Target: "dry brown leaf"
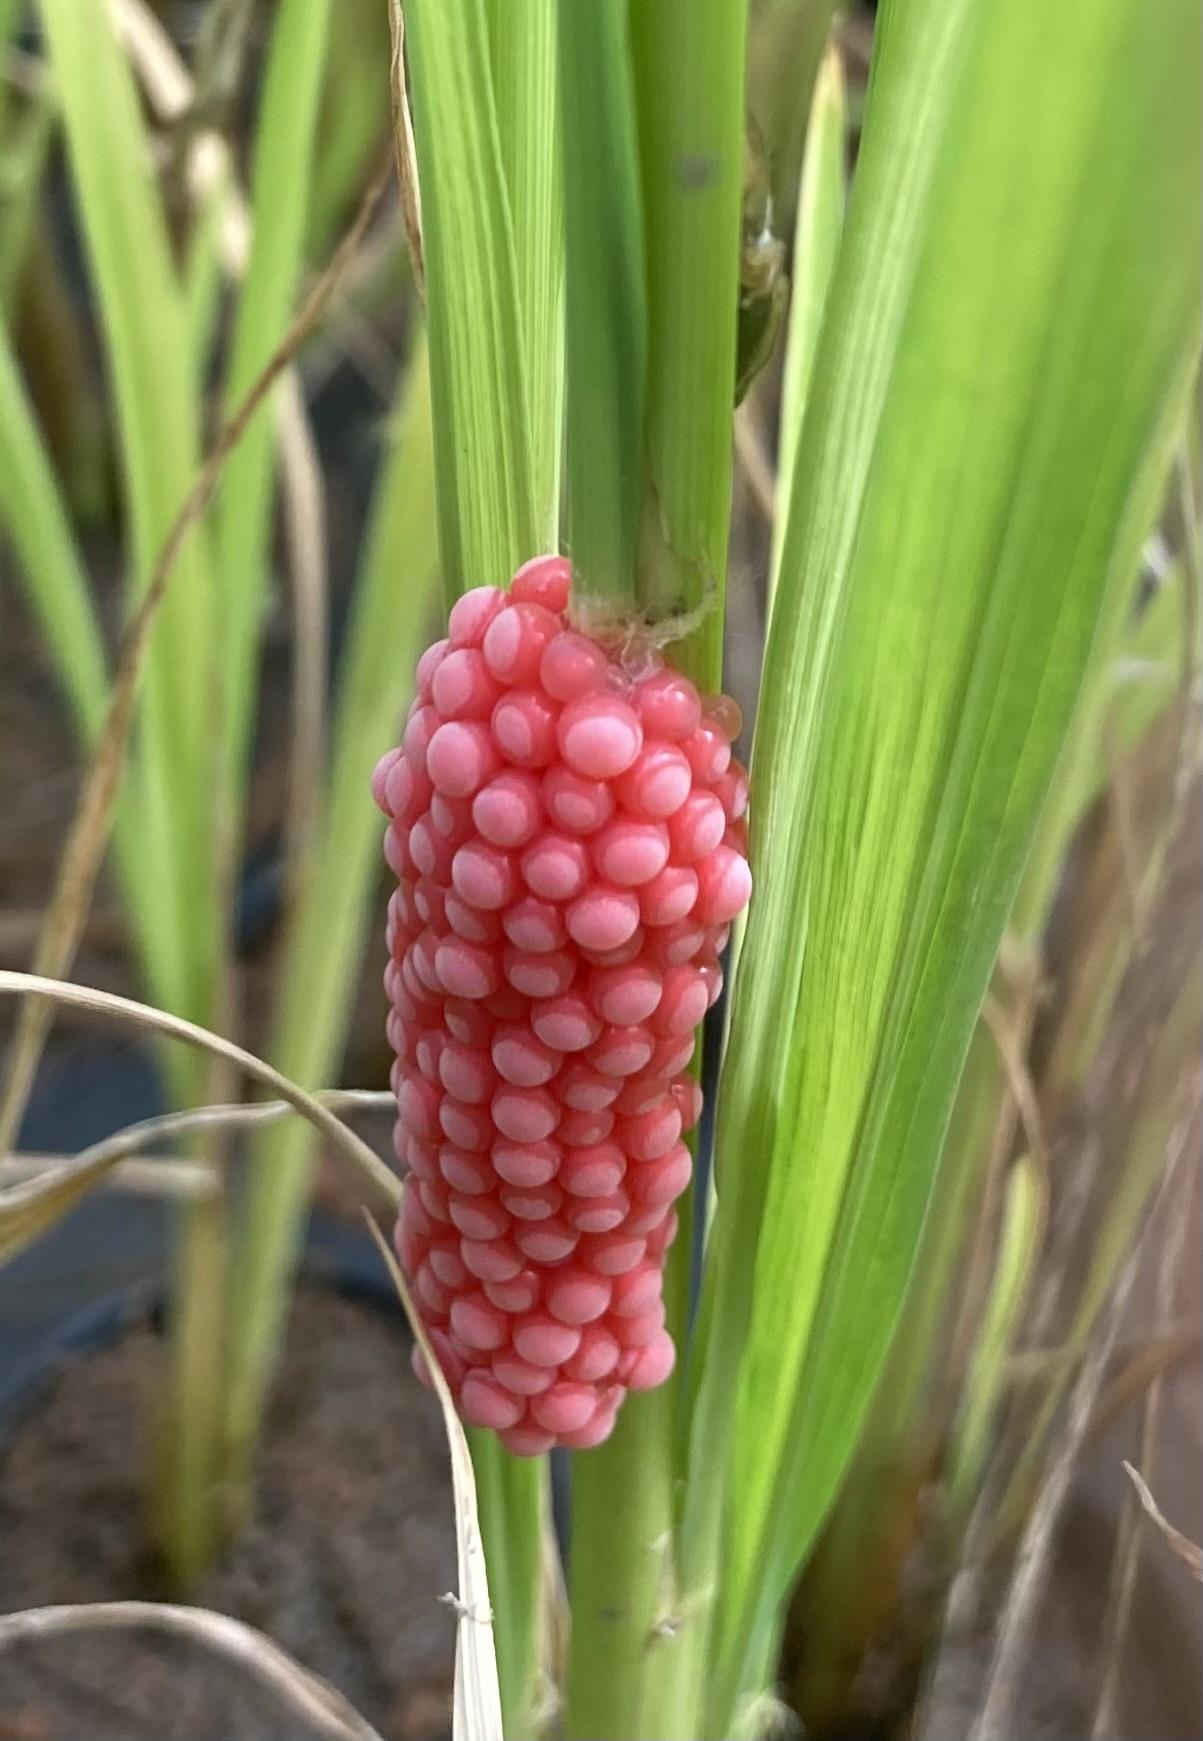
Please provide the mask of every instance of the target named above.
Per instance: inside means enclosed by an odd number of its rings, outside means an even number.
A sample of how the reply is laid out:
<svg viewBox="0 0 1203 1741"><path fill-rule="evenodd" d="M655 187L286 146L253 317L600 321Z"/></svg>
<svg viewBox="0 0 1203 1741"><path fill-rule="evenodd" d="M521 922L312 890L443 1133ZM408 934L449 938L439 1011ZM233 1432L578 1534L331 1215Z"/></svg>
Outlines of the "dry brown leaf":
<svg viewBox="0 0 1203 1741"><path fill-rule="evenodd" d="M0 1618L0 1646L82 1631L152 1628L186 1638L236 1662L291 1706L297 1715L339 1741L381 1741L380 1735L336 1689L297 1663L269 1638L237 1619L208 1610L178 1605L131 1601L86 1604L62 1604L18 1611Z"/></svg>
<svg viewBox="0 0 1203 1741"><path fill-rule="evenodd" d="M501 1706L486 1563L479 1520L474 1473L467 1439L448 1387L392 1249L370 1216L367 1221L396 1287L417 1342L428 1366L443 1414L451 1458L457 1549L459 1593L446 1598L458 1617L453 1710L453 1741L503 1741Z"/></svg>
<svg viewBox="0 0 1203 1741"><path fill-rule="evenodd" d="M1126 1459L1122 1465L1134 1486L1142 1508L1158 1529L1175 1555L1181 1559L1196 1580L1203 1583L1203 1549L1169 1522L1160 1509L1152 1493L1140 1472Z"/></svg>
<svg viewBox="0 0 1203 1741"><path fill-rule="evenodd" d="M265 1086L307 1120L346 1158L357 1164L394 1207L399 1202L402 1186L398 1177L365 1142L314 1095L306 1091L252 1053L192 1022L119 995L31 974L0 969L0 994L23 995L29 1000L84 1009L184 1041L232 1065ZM207 1114L177 1115L195 1120Z"/></svg>
<svg viewBox="0 0 1203 1741"><path fill-rule="evenodd" d="M217 1175L209 1164L170 1159L136 1164L127 1158L162 1140L195 1131L218 1128L243 1128L297 1115L297 1109L284 1100L248 1104L217 1105L148 1119L126 1127L74 1157L17 1157L0 1161L0 1267L29 1246L96 1186L114 1181L122 1167L133 1168L127 1183L130 1189L196 1199L218 1190ZM362 1090L337 1090L315 1093L313 1098L328 1110L383 1109L393 1104L391 1093Z"/></svg>

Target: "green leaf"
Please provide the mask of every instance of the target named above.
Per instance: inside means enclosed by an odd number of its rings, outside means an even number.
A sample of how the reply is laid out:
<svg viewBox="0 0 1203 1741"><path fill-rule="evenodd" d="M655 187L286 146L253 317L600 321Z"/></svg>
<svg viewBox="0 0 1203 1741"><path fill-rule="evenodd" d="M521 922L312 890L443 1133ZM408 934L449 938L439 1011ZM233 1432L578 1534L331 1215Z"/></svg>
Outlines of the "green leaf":
<svg viewBox="0 0 1203 1741"><path fill-rule="evenodd" d="M492 72L499 141L513 231L524 374L526 385L533 503L541 550L558 548L562 401L564 370L563 316L564 212L560 170L556 0L487 0Z"/></svg>
<svg viewBox="0 0 1203 1741"><path fill-rule="evenodd" d="M39 0L56 85L115 398L136 592L147 584L154 561L199 468L199 410L194 394L186 318L133 81L104 8L82 8L73 0ZM158 619L145 671L141 742L143 850L149 884L163 910L151 975L155 996L170 1007L203 1019L213 996L221 944L212 854L211 666L214 612L204 528L196 527L187 539Z"/></svg>
<svg viewBox="0 0 1203 1741"><path fill-rule="evenodd" d="M237 404L275 351L298 299L329 16L329 0L282 0L276 11L260 103L250 193L253 222L250 257L240 291L224 392L228 409ZM241 808L263 614L266 607L271 561L272 514L275 494L275 397L261 407L227 463L217 502L218 553L220 562L226 790L238 812Z"/></svg>
<svg viewBox="0 0 1203 1741"><path fill-rule="evenodd" d="M1198 33L1187 0L1160 0L1156 26L1134 0L1092 0L1051 10L1037 0L915 0L883 8L859 171L802 435L758 721L753 846L758 885L742 956L719 1114L720 1188L684 1531L697 1588L715 1579L720 1594L711 1726L724 1733L742 1696L759 1690L779 1605L836 1491L872 1393L912 1268L954 1091L992 963L1088 660L1133 476L1197 339L1192 141L1197 130L1194 83L1182 45ZM726 1499L721 1554L706 1530Z"/></svg>
<svg viewBox="0 0 1203 1741"><path fill-rule="evenodd" d="M796 218L778 446L777 486L768 597L770 614L780 569L782 543L788 521L795 465L817 347L844 222L846 135L846 100L842 64L838 50L831 47L819 67L809 119Z"/></svg>
<svg viewBox="0 0 1203 1741"><path fill-rule="evenodd" d="M91 600L87 577L45 445L23 386L5 327L0 322L0 509L7 535L12 539L19 567L83 739L90 740L98 730L106 709L108 686L102 637Z"/></svg>
<svg viewBox="0 0 1203 1741"><path fill-rule="evenodd" d="M626 14L621 6L569 5L561 11L560 70L565 205L569 513L576 608L621 610L634 604L641 475L646 337L642 220L632 74Z"/></svg>
<svg viewBox="0 0 1203 1741"><path fill-rule="evenodd" d="M782 233L786 233L799 189L799 165L803 157L809 103L836 7L836 0L752 0L748 78L750 111L764 140L772 174L772 192L777 221Z"/></svg>
<svg viewBox="0 0 1203 1741"><path fill-rule="evenodd" d="M1031 1156L1023 1156L1012 1167L1007 1178L996 1260L985 1310L965 1383L949 1468L950 1499L953 1506L966 1509L973 1498L979 1475L989 1453L991 1429L1005 1383L1005 1369L1046 1224L1048 1187L1043 1170Z"/></svg>
<svg viewBox="0 0 1203 1741"><path fill-rule="evenodd" d="M743 184L746 0L661 0L655 5L635 4L630 12L643 193L648 321L644 500L640 552L640 604L654 621L705 613L680 656L707 685L716 686L721 674L722 617L731 497L731 457L740 259L740 224Z"/></svg>
<svg viewBox="0 0 1203 1741"><path fill-rule="evenodd" d="M441 564L449 603L464 590L481 584L506 585L518 564L538 551L540 518L534 495L516 258L489 62L489 41L483 0L408 0L405 20L413 89L414 126L421 186Z"/></svg>
<svg viewBox="0 0 1203 1741"><path fill-rule="evenodd" d="M399 734L434 599L433 451L426 349L419 338L408 367L395 440L379 479L339 681L330 766L314 853L285 940L270 1052L284 1073L313 1086L334 1078L339 1067L368 935L372 892L379 865L381 822L368 792L373 765ZM229 1477L240 1486L249 1474L307 1204L313 1154L312 1135L300 1125L265 1133L260 1154L267 1164L251 1169L233 1276L226 1460Z"/></svg>

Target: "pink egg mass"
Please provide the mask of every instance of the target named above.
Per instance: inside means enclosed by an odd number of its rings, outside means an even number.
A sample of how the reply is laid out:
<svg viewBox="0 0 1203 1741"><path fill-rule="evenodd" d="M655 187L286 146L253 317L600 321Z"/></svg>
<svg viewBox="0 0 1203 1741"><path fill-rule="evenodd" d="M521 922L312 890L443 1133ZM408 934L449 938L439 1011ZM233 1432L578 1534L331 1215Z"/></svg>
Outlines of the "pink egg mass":
<svg viewBox="0 0 1203 1741"><path fill-rule="evenodd" d="M417 692L401 743L377 764L372 793L389 820L384 854L399 883L388 905L386 987L398 1114L394 1147L407 1175L395 1240L400 1259L463 1419L494 1430L516 1455L595 1446L609 1435L626 1392L660 1385L675 1363L661 1294L664 1257L677 1229L673 1204L690 1182L690 1156L682 1135L698 1122L702 1096L688 1072L696 1027L721 990L720 950L751 892L746 833L747 776L730 755L740 713L728 697L700 698L693 684L644 646L635 662L567 624L570 566L562 557L540 557L520 568L508 593L485 586L463 596L451 610L447 634L418 660Z"/></svg>

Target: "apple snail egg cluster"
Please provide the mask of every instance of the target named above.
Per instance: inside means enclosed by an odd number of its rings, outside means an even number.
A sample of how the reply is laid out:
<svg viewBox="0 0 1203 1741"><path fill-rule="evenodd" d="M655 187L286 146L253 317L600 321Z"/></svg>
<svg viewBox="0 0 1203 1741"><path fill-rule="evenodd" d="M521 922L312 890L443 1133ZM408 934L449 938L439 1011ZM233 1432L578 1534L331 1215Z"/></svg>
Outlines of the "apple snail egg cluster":
<svg viewBox="0 0 1203 1741"><path fill-rule="evenodd" d="M740 714L726 697L702 702L694 686L649 650L621 657L568 625L569 563L546 556L520 568L509 591L476 588L452 607L447 636L423 653L403 742L378 763L372 791L389 820L384 854L399 883L389 902L387 987L396 1105L395 1151L407 1174L395 1243L435 1350L465 1420L494 1430L515 1454L601 1443L626 1392L662 1383L675 1361L661 1296L662 1268L692 1164L682 1136L700 1117L701 1092L688 1071L698 1024L721 990L720 952L752 889L746 847L747 776L730 754Z"/></svg>

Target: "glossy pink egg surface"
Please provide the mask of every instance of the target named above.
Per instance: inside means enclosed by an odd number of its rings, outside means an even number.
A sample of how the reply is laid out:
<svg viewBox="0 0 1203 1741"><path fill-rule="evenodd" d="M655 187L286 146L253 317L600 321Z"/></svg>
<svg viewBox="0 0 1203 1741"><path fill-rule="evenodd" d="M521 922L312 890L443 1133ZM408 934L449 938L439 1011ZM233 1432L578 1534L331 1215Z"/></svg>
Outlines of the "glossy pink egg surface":
<svg viewBox="0 0 1203 1741"><path fill-rule="evenodd" d="M397 1252L464 1420L496 1431L511 1452L534 1456L558 1445L584 1450L608 1436L625 1393L663 1383L675 1360L661 1296L664 1256L677 1230L673 1203L690 1182L690 1156L682 1137L699 1119L702 1097L687 1071L695 1029L722 986L719 953L751 893L746 834L746 775L729 754L740 713L727 697L706 698L647 647L627 659L568 625L569 562L543 556L519 569L509 592L480 587L455 603L447 631L418 661L417 692L401 743L377 764L372 793L389 820L384 854L399 883L388 905L386 986L398 1113L394 1146L407 1178L396 1234Z"/></svg>

